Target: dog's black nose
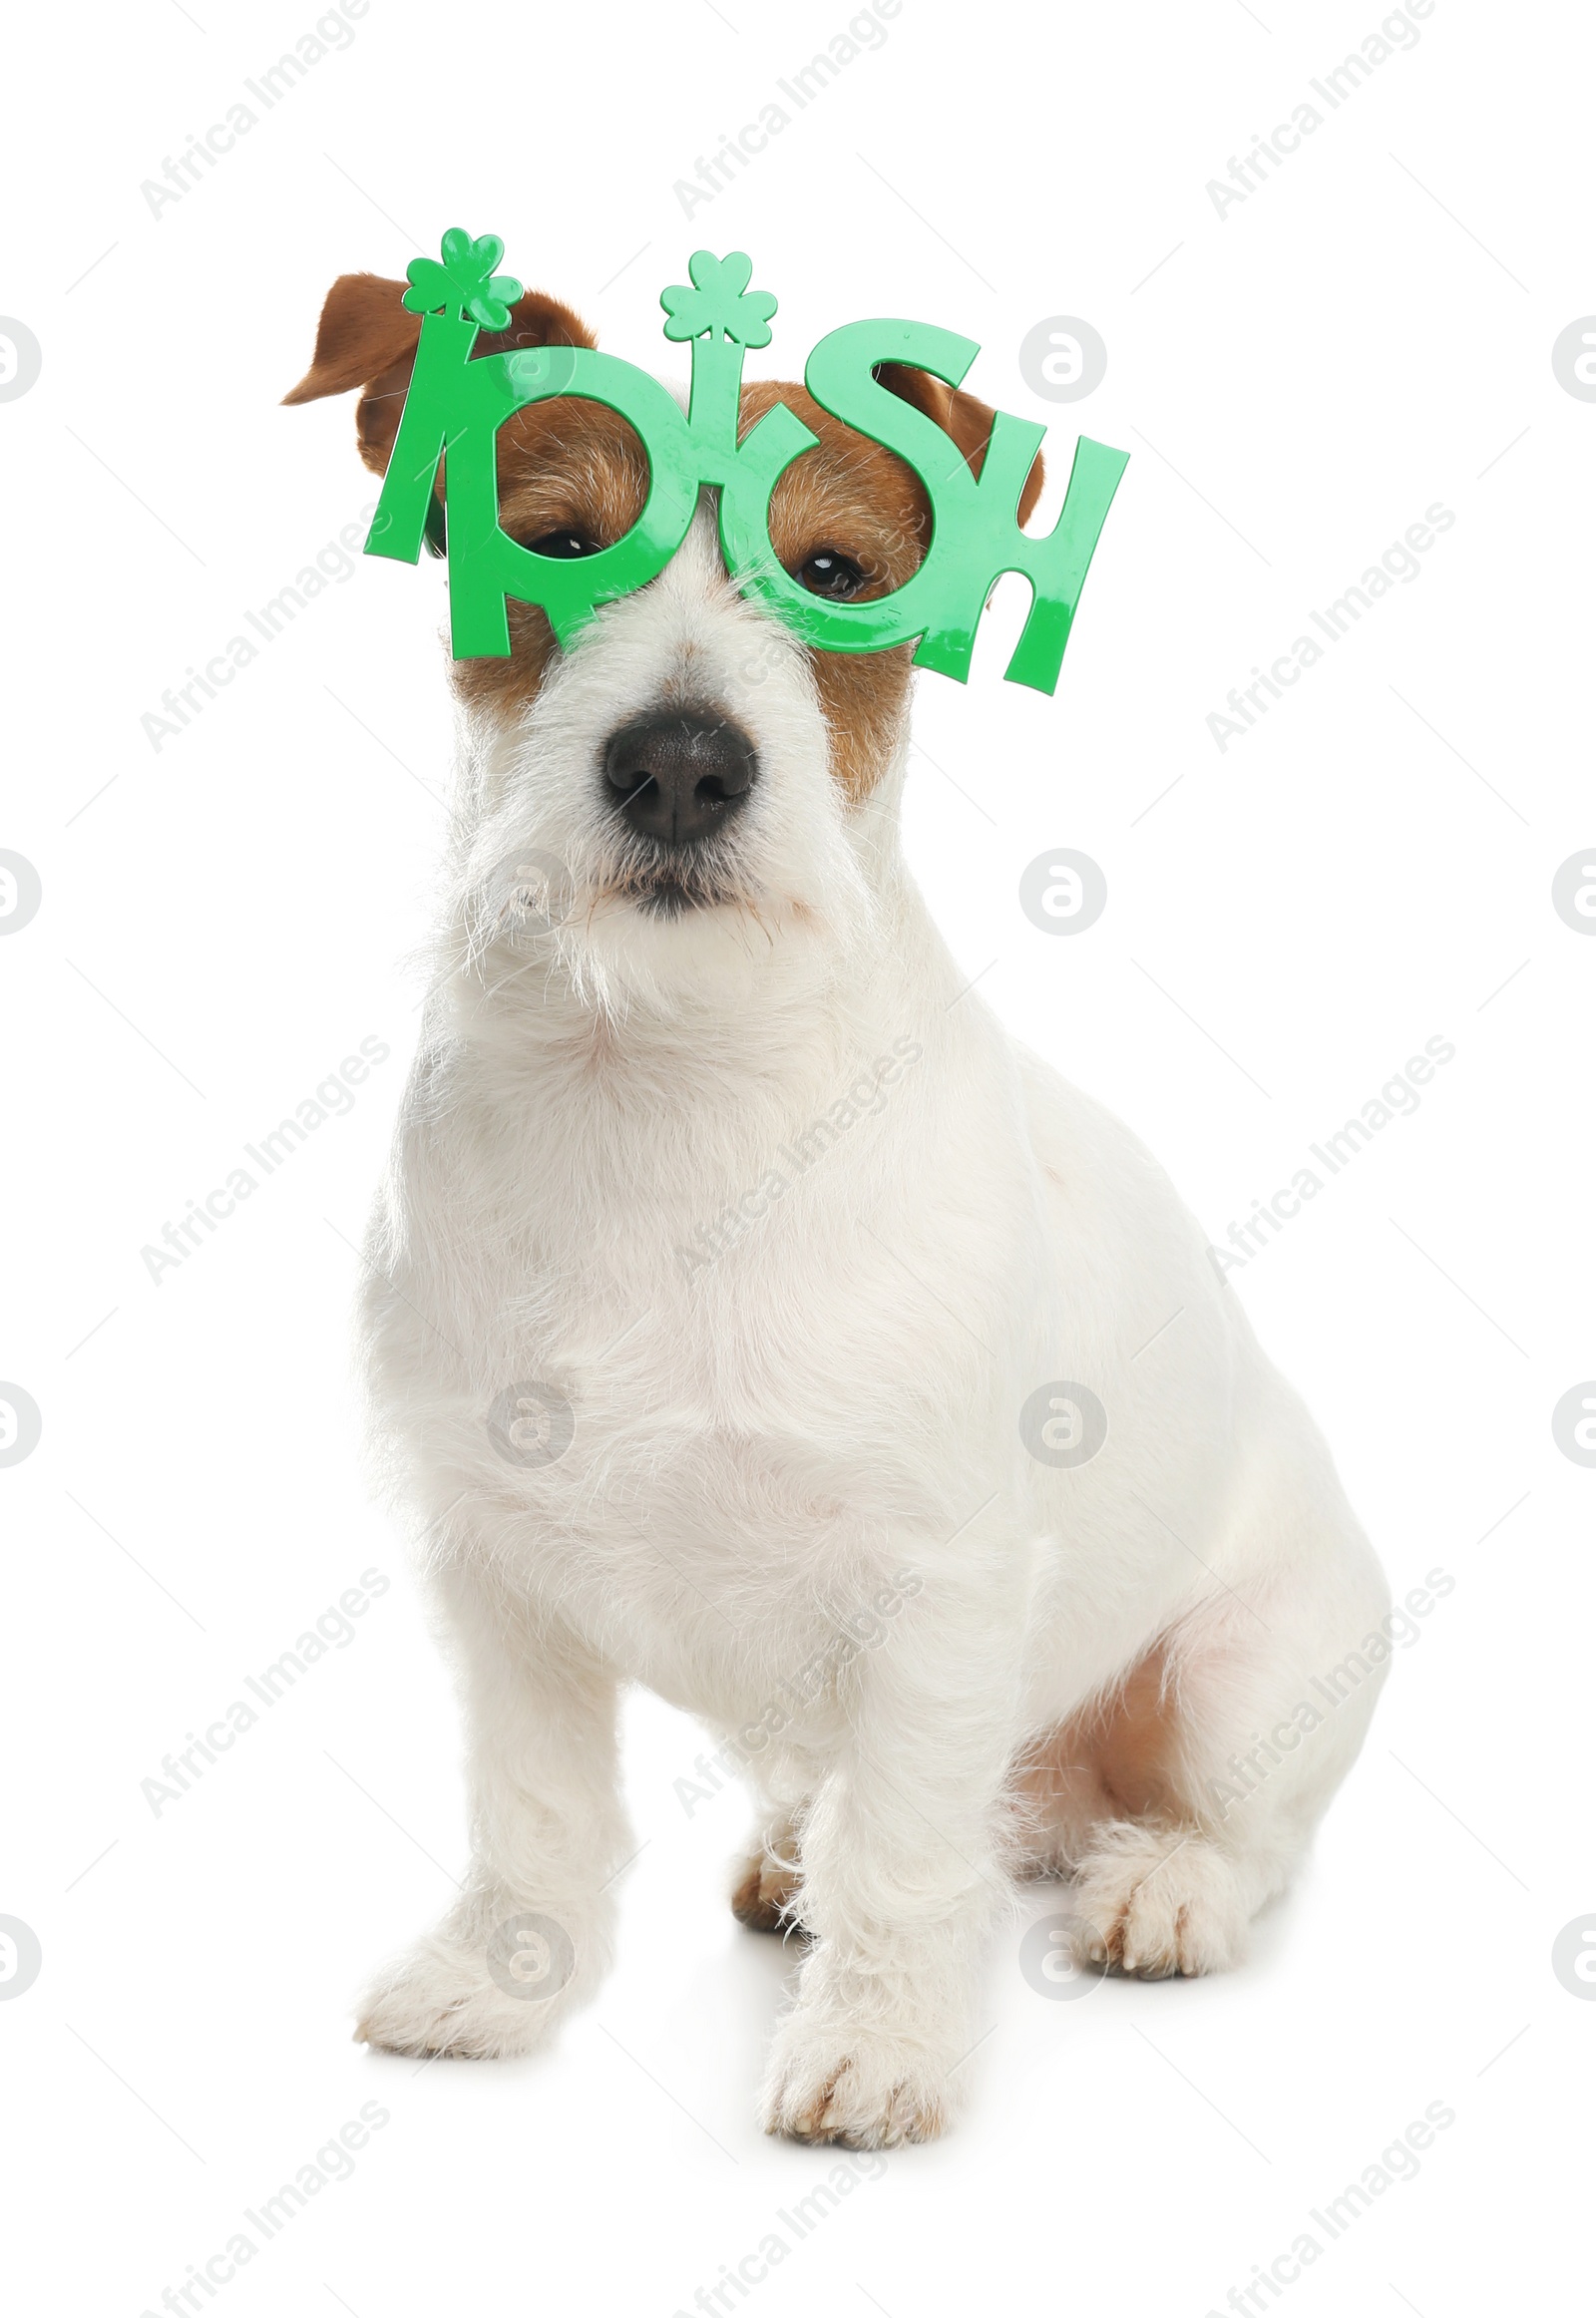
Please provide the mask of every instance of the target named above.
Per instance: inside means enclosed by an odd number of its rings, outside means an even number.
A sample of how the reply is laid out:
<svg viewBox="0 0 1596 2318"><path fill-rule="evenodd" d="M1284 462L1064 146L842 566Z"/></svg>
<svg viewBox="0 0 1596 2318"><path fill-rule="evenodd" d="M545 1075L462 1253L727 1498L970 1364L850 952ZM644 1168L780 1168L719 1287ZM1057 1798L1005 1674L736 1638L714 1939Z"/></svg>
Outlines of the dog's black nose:
<svg viewBox="0 0 1596 2318"><path fill-rule="evenodd" d="M757 757L752 743L734 722L710 712L655 712L633 720L613 733L605 749L604 773L616 806L628 826L667 845L685 846L700 842L738 810L757 776Z"/></svg>

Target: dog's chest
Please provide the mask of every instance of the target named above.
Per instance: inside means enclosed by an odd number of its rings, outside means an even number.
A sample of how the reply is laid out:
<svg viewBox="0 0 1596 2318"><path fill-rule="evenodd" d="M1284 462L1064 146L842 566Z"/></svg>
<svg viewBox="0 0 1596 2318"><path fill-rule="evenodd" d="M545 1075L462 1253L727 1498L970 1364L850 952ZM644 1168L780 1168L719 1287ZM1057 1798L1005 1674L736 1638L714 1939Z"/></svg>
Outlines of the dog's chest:
<svg viewBox="0 0 1596 2318"><path fill-rule="evenodd" d="M397 1188L405 1255L382 1319L437 1384L429 1417L469 1459L475 1489L526 1510L510 1544L528 1576L598 1642L670 1694L672 1657L747 1659L756 1633L788 1660L881 1591L907 1526L953 1529L970 1511L968 1446L980 1426L970 1387L974 1308L968 1284L949 1279L948 1179L924 1120L888 1103L862 1112L818 1154L798 1146L787 1122L804 1100L748 1121L604 1116L568 1085L542 1108L513 1110L498 1092L436 1106L407 1129ZM997 1197L988 1197L990 1248L964 1215L957 1236L964 1268L989 1282L1014 1273Z"/></svg>
<svg viewBox="0 0 1596 2318"><path fill-rule="evenodd" d="M810 1274L787 1315L760 1308L753 1281L720 1283L712 1309L645 1298L651 1275L637 1274L634 1295L557 1293L528 1309L526 1334L506 1345L503 1366L516 1370L477 1453L481 1488L518 1506L510 1547L528 1590L553 1603L594 1648L679 1705L728 1716L747 1714L750 1683L762 1696L796 1664L807 1664L872 1603L902 1558L893 1544L906 1511L922 1505L933 1524L942 1519L931 1474L896 1453L888 1345L839 1342L834 1286Z"/></svg>

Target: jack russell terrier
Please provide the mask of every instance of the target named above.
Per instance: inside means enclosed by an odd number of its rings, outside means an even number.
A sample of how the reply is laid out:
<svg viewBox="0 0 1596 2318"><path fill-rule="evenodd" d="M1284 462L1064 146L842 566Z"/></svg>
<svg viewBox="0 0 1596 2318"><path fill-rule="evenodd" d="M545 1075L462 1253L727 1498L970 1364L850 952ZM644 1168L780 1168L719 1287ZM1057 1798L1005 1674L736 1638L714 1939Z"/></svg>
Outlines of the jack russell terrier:
<svg viewBox="0 0 1596 2318"><path fill-rule="evenodd" d="M731 1899L744 1925L805 1936L794 1999L777 2030L761 2101L768 2130L871 2149L939 2133L974 2042L983 1941L1024 1875L1070 1875L1079 1964L1159 1977L1234 1964L1255 1913L1285 1886L1366 1733L1378 1681L1311 1725L1299 1703L1383 1618L1389 1596L1318 1429L1259 1346L1172 1185L1127 1129L1008 1036L946 951L899 852L913 649L814 651L729 581L707 506L659 578L602 609L566 652L536 606L511 604L511 656L454 663L465 721L432 993L368 1247L362 1330L380 1453L456 1642L468 1729L473 1861L457 1904L370 1989L357 2034L405 2055L522 2055L599 1985L609 1957L615 1876L632 1851L618 1790L617 1699L635 1681L704 1723L754 1779L764 1822ZM785 570L822 598L864 601L903 585L924 555L930 510L912 469L787 383L743 387L744 428L781 399L819 438L775 486L770 539ZM621 539L643 507L649 470L637 435L608 407L569 396L522 409L498 435L503 530L547 556L583 556ZM399 282L352 274L333 285L297 403L354 389L360 455L385 472L418 340ZM903 366L882 380L937 422L978 474L993 411ZM478 350L595 343L564 303L530 292Z"/></svg>

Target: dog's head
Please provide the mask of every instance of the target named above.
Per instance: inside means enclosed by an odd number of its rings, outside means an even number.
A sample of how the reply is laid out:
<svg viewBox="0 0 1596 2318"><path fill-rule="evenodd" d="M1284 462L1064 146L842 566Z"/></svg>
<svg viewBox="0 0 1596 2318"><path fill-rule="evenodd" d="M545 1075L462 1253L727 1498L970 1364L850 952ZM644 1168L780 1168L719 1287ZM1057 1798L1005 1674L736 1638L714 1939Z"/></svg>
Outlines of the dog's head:
<svg viewBox="0 0 1596 2318"><path fill-rule="evenodd" d="M453 683L470 716L476 773L464 834L461 913L479 949L502 939L551 938L593 1000L722 989L778 958L800 970L861 932L894 849L887 840L901 782L913 646L851 654L807 648L775 614L730 584L707 505L672 562L650 584L604 607L564 652L537 606L510 602L511 655L453 662ZM819 438L779 479L769 508L769 537L782 566L810 590L836 600L866 601L902 586L923 561L931 511L917 474L890 451L827 414L797 385L754 381L742 389L743 433L779 399ZM547 556L585 556L619 541L640 514L648 489L647 453L629 423L601 403L566 396L523 407L497 435L500 520L509 536ZM367 467L387 471L421 325L400 303L405 284L360 273L340 277L326 297L310 371L284 400L294 404L358 388L356 436ZM881 381L936 421L978 475L994 417L990 407L923 372L888 364ZM477 355L545 344L593 347L596 339L569 305L533 291L513 306L508 329L478 338ZM1019 506L1023 522L1042 488L1038 457Z"/></svg>

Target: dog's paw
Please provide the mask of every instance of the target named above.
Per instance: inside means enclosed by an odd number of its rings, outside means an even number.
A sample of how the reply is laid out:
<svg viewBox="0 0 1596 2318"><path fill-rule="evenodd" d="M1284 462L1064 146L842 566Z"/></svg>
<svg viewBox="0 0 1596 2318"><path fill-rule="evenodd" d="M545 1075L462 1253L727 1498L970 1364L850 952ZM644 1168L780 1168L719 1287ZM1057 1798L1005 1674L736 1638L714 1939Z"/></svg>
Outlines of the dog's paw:
<svg viewBox="0 0 1596 2318"><path fill-rule="evenodd" d="M560 2006L548 1997L512 1995L489 1971L488 1951L445 1936L430 1936L379 1973L363 1999L355 2039L395 2053L418 2056L487 2059L518 2057L533 2051L547 2033Z"/></svg>
<svg viewBox="0 0 1596 2318"><path fill-rule="evenodd" d="M1103 1829L1078 1866L1074 1895L1073 1951L1078 1962L1115 1965L1139 1977L1193 1976L1230 1968L1244 1951L1248 1919L1232 1864L1214 1845L1199 1834L1121 1823Z"/></svg>
<svg viewBox="0 0 1596 2318"><path fill-rule="evenodd" d="M951 2110L948 2068L920 2043L876 2028L819 2028L806 2023L800 2010L777 2035L761 2105L764 2130L809 2142L833 2142L857 2149L877 2149L936 2138L946 2127Z"/></svg>
<svg viewBox="0 0 1596 2318"><path fill-rule="evenodd" d="M763 1845L738 1870L731 1897L732 1912L740 1923L755 1931L774 1933L786 1930L791 1922L790 1910L801 1886L801 1875L797 1860L774 1856Z"/></svg>

